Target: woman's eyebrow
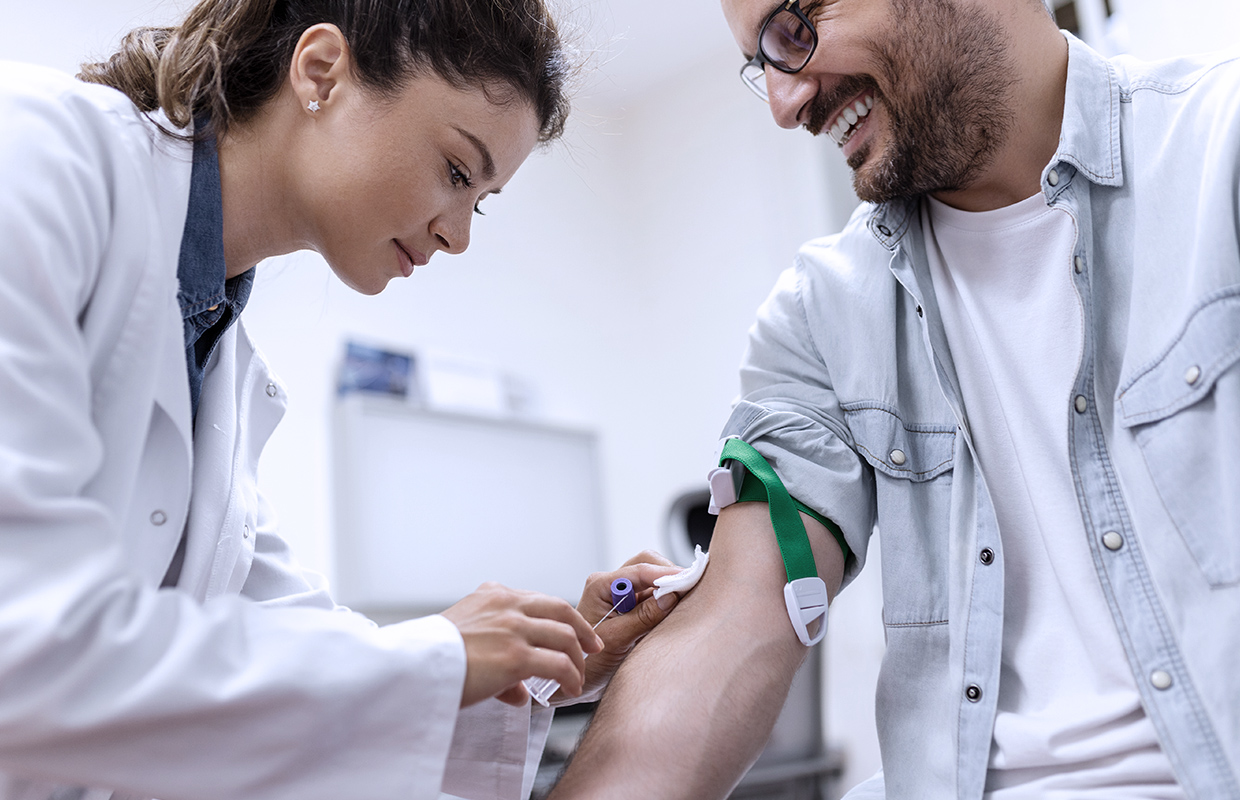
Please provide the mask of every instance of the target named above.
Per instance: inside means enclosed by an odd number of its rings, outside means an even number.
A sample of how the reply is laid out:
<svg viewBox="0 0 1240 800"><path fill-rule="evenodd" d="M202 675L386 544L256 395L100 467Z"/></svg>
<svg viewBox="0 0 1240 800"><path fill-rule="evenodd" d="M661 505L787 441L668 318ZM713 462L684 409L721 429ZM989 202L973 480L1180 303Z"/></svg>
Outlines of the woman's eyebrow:
<svg viewBox="0 0 1240 800"><path fill-rule="evenodd" d="M455 130L459 133L476 147L483 159L482 176L482 180L492 180L495 176L495 165L494 160L487 146L478 137L458 126L454 126Z"/></svg>

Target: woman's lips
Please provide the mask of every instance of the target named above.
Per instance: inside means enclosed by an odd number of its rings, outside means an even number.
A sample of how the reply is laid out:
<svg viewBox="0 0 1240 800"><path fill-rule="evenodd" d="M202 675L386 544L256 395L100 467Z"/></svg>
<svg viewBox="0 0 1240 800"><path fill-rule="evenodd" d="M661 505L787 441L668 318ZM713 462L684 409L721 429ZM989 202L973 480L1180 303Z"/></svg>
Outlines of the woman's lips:
<svg viewBox="0 0 1240 800"><path fill-rule="evenodd" d="M399 241L394 239L394 244L396 245L401 272L405 277L409 277L413 272L416 267L423 266L428 262L428 258L420 252L411 248L408 248Z"/></svg>

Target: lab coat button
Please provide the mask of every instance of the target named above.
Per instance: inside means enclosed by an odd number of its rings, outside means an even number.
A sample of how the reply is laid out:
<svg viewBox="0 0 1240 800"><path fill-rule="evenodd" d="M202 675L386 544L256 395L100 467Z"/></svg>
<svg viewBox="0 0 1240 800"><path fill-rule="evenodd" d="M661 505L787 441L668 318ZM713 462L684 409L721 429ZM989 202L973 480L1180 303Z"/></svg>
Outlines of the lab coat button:
<svg viewBox="0 0 1240 800"><path fill-rule="evenodd" d="M250 529L248 525L243 525L243 539L249 539L250 535Z"/></svg>
<svg viewBox="0 0 1240 800"><path fill-rule="evenodd" d="M1105 547L1112 551L1116 551L1122 548L1123 544L1123 537L1117 532L1113 531L1109 531L1103 534L1102 541Z"/></svg>
<svg viewBox="0 0 1240 800"><path fill-rule="evenodd" d="M1165 690L1169 688L1172 684L1172 676L1167 672L1163 670L1156 670L1151 674L1150 679L1151 683L1156 689Z"/></svg>
<svg viewBox="0 0 1240 800"><path fill-rule="evenodd" d="M975 703L979 702L982 696L982 691L980 687L975 684L972 684L967 687L965 694L967 699L971 702Z"/></svg>
<svg viewBox="0 0 1240 800"><path fill-rule="evenodd" d="M923 307L919 304L916 308L916 313L919 318L924 317Z"/></svg>
<svg viewBox="0 0 1240 800"><path fill-rule="evenodd" d="M893 449L890 454L891 461L897 466L901 466L905 464L907 459L905 453L901 450L897 449Z"/></svg>
<svg viewBox="0 0 1240 800"><path fill-rule="evenodd" d="M1084 414L1088 406L1087 398L1082 395L1077 395L1074 400L1074 405L1076 412Z"/></svg>
<svg viewBox="0 0 1240 800"><path fill-rule="evenodd" d="M1074 269L1077 274L1083 273L1085 266L1085 261L1081 256L1077 256L1074 261Z"/></svg>
<svg viewBox="0 0 1240 800"><path fill-rule="evenodd" d="M1196 383L1200 377L1201 371L1197 365L1193 365L1187 370L1184 377L1187 384L1192 385Z"/></svg>
<svg viewBox="0 0 1240 800"><path fill-rule="evenodd" d="M879 224L877 227L878 231L885 236L891 236L891 231L886 225Z"/></svg>
<svg viewBox="0 0 1240 800"><path fill-rule="evenodd" d="M151 525L160 526L166 523L167 519L165 512L157 509L151 513L150 518Z"/></svg>
<svg viewBox="0 0 1240 800"><path fill-rule="evenodd" d="M267 395L274 398L277 393L277 386L273 381L267 384L265 391Z"/></svg>
<svg viewBox="0 0 1240 800"><path fill-rule="evenodd" d="M983 548L978 556L983 565L989 565L993 563L994 559L994 552L989 548Z"/></svg>
<svg viewBox="0 0 1240 800"><path fill-rule="evenodd" d="M1047 181L1051 187L1057 186L1059 182L1059 174L1056 169L1052 169L1048 174Z"/></svg>

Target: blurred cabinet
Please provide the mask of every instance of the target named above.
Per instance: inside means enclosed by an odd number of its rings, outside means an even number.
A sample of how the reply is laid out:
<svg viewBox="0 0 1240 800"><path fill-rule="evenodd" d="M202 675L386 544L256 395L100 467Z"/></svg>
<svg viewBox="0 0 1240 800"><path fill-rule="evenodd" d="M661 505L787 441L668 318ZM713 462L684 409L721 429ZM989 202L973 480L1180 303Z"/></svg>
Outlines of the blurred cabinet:
<svg viewBox="0 0 1240 800"><path fill-rule="evenodd" d="M389 397L356 393L341 398L336 408L333 437L336 573L333 592L340 602L384 622L444 609L488 580L577 600L587 574L603 568L604 538L597 442L594 432L517 420L428 411Z"/></svg>

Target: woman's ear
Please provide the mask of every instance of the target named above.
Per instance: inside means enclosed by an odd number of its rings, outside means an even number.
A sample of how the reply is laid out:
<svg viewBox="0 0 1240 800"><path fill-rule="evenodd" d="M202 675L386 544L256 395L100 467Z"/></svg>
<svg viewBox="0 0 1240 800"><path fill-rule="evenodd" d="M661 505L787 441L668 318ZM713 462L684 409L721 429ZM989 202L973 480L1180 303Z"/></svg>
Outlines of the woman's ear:
<svg viewBox="0 0 1240 800"><path fill-rule="evenodd" d="M315 114L328 107L333 101L338 102L343 94L349 91L354 80L349 61L351 57L347 42L341 31L334 24L320 23L306 29L301 36L292 56L289 72L289 81L294 94L299 100L303 111L308 114Z"/></svg>

